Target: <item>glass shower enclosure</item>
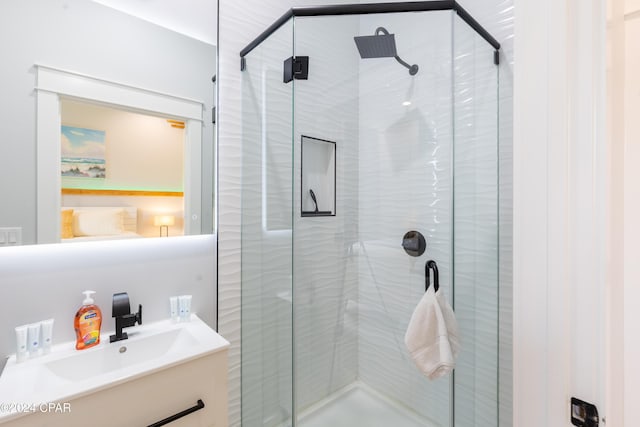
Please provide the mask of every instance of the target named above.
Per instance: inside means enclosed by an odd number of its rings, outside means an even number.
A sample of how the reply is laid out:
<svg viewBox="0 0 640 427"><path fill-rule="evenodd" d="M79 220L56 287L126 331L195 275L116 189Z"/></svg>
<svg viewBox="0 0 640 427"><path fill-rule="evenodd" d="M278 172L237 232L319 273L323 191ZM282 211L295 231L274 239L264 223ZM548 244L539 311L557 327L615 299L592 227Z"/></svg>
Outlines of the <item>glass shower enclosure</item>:
<svg viewBox="0 0 640 427"><path fill-rule="evenodd" d="M498 426L498 57L499 44L453 0L292 8L241 52L242 86L242 341L241 346L242 426L328 427ZM405 335L411 316L426 290L425 263L434 261L439 273L439 290L454 308L461 346L454 372L432 381L418 369L405 345Z"/></svg>

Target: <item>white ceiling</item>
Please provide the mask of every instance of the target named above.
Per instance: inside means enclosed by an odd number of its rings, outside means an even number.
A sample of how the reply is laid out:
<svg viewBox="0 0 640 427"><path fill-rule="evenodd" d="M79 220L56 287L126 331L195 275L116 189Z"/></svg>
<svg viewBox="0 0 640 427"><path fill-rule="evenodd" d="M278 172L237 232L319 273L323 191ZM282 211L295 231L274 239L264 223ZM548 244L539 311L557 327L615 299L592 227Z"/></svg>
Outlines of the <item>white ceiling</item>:
<svg viewBox="0 0 640 427"><path fill-rule="evenodd" d="M94 1L167 28L213 45L217 45L217 0L92 0Z"/></svg>

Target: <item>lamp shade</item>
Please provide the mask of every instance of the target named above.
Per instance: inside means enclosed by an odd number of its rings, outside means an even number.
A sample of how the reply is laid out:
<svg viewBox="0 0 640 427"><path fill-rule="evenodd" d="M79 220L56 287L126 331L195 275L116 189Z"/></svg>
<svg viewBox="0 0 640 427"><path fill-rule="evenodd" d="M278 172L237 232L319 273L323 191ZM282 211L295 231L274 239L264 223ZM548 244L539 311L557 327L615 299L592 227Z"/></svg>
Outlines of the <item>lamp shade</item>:
<svg viewBox="0 0 640 427"><path fill-rule="evenodd" d="M173 215L157 215L155 216L154 217L154 226L173 226L175 223L175 216Z"/></svg>

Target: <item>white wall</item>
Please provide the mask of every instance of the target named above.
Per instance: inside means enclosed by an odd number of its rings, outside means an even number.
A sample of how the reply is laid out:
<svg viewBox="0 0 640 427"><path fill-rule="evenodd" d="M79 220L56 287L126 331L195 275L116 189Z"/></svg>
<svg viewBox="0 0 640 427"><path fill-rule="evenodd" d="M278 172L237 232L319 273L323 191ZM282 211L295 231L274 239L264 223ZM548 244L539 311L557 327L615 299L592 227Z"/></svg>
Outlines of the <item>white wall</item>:
<svg viewBox="0 0 640 427"><path fill-rule="evenodd" d="M613 208L610 225L612 235L611 250L609 261L612 269L608 290L609 315L608 322L607 398L610 411L606 420L614 425L635 425L637 418L635 410L640 392L640 372L636 362L640 356L640 342L637 331L639 320L637 306L640 296L637 286L640 275L637 255L640 251L638 240L640 233L638 218L640 214L640 185L640 177L637 165L640 158L640 128L637 118L640 111L640 58L638 54L640 47L640 3L636 0L612 0L608 3L607 50L607 94L608 142L611 152L612 189L611 204Z"/></svg>
<svg viewBox="0 0 640 427"><path fill-rule="evenodd" d="M184 0L178 3L172 0L137 1L123 0L92 0L133 15L142 17L146 20L173 30L209 44L216 44L217 38L217 1L205 0Z"/></svg>
<svg viewBox="0 0 640 427"><path fill-rule="evenodd" d="M604 137L604 3L599 1L524 1L516 4L515 45L516 54L514 139L514 426L570 425L570 397L574 396L596 404L609 425L608 409L605 399L605 285L611 272L607 263L608 251L610 160Z"/></svg>
<svg viewBox="0 0 640 427"><path fill-rule="evenodd" d="M613 89L615 96L612 100L612 114L616 114L617 121L613 129L612 140L621 154L614 166L622 169L623 183L623 209L617 213L622 214L622 232L616 235L622 243L622 253L618 252L613 255L623 259L622 277L624 285L620 288L620 282L611 284L617 289L617 298L613 300L612 312L620 312L624 326L620 329L619 324L613 324L612 334L619 334L622 329L622 337L618 336L617 347L612 348L611 364L614 369L618 369L618 382L613 384L610 397L620 396L620 392L624 391L624 398L615 402L621 410L620 419L627 427L637 423L636 407L640 389L640 370L636 362L640 357L640 340L637 326L640 322L637 305L640 300L639 286L640 272L637 256L640 251L639 239L640 231L638 219L640 215L640 173L637 166L640 159L640 124L637 119L640 112L640 43L640 1L614 1L614 12L612 30L620 33L612 40L611 53L615 61L612 65L611 76L614 80ZM622 354L613 352L621 349L622 344ZM623 371L619 372L621 363Z"/></svg>
<svg viewBox="0 0 640 427"><path fill-rule="evenodd" d="M610 204L612 211L609 221L609 232L611 232L609 261L610 271L607 299L608 312L606 329L607 337L606 345L607 351L606 358L607 378L606 391L608 411L607 422L611 425L625 425L625 408L632 408L632 400L639 392L625 393L625 385L631 385L638 376L630 371L631 375L625 380L625 359L633 360L633 356L627 359L625 353L625 337L633 344L633 335L626 337L625 322L625 298L626 268L633 268L634 263L625 258L625 244L632 241L638 235L625 225L625 213L626 192L631 186L625 188L625 173L632 175L637 168L626 169L625 162L628 158L631 163L635 160L625 146L625 104L626 88L625 69L626 65L625 0L608 0L607 5L607 115L607 143L611 153L611 185ZM627 425L632 425L633 409L627 416ZM629 283L633 283L634 279L630 277ZM637 182L637 178L631 178L633 182ZM629 201L638 199L632 196ZM632 217L638 216L631 213Z"/></svg>
<svg viewBox="0 0 640 427"><path fill-rule="evenodd" d="M132 310L139 304L143 304L143 322L151 322L169 318L168 297L176 295L193 294L192 310L211 326L215 326L216 313L215 296L216 283L214 262L216 253L215 236L186 236L167 239L141 239L134 241L118 241L47 245L35 245L2 249L0 260L0 282L2 286L2 304L0 308L0 355L2 359L15 351L15 326L51 318L55 318L54 343L58 343L75 340L73 318L83 299L81 292L88 289L96 291L95 300L103 315L103 340L107 331L113 331L115 326L111 317L111 302L113 293L125 292L129 294Z"/></svg>
<svg viewBox="0 0 640 427"><path fill-rule="evenodd" d="M0 46L4 66L0 70L0 91L5 101L0 106L0 133L4 136L0 148L0 158L9 159L0 170L0 192L3 207L0 211L0 226L22 226L24 243L35 243L36 219L36 101L35 92L36 78L35 63L128 85L199 101L205 104L203 143L210 155L213 143L213 128L210 117L213 95L212 77L215 72L215 47L93 2L81 0L28 0L2 3L0 17L0 39L13 41ZM212 190L205 179L203 206L211 206ZM212 162L211 155L202 161Z"/></svg>

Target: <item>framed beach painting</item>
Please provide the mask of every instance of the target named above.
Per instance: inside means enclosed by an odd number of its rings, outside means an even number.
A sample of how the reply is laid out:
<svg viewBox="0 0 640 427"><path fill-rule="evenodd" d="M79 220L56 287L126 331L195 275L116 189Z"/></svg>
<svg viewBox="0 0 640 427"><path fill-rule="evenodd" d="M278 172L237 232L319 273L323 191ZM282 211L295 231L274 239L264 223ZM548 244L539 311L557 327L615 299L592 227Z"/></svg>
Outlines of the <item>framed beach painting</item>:
<svg viewBox="0 0 640 427"><path fill-rule="evenodd" d="M106 175L105 152L105 131L82 128L62 125L61 130L61 173L63 177L71 177L101 179L105 179Z"/></svg>

